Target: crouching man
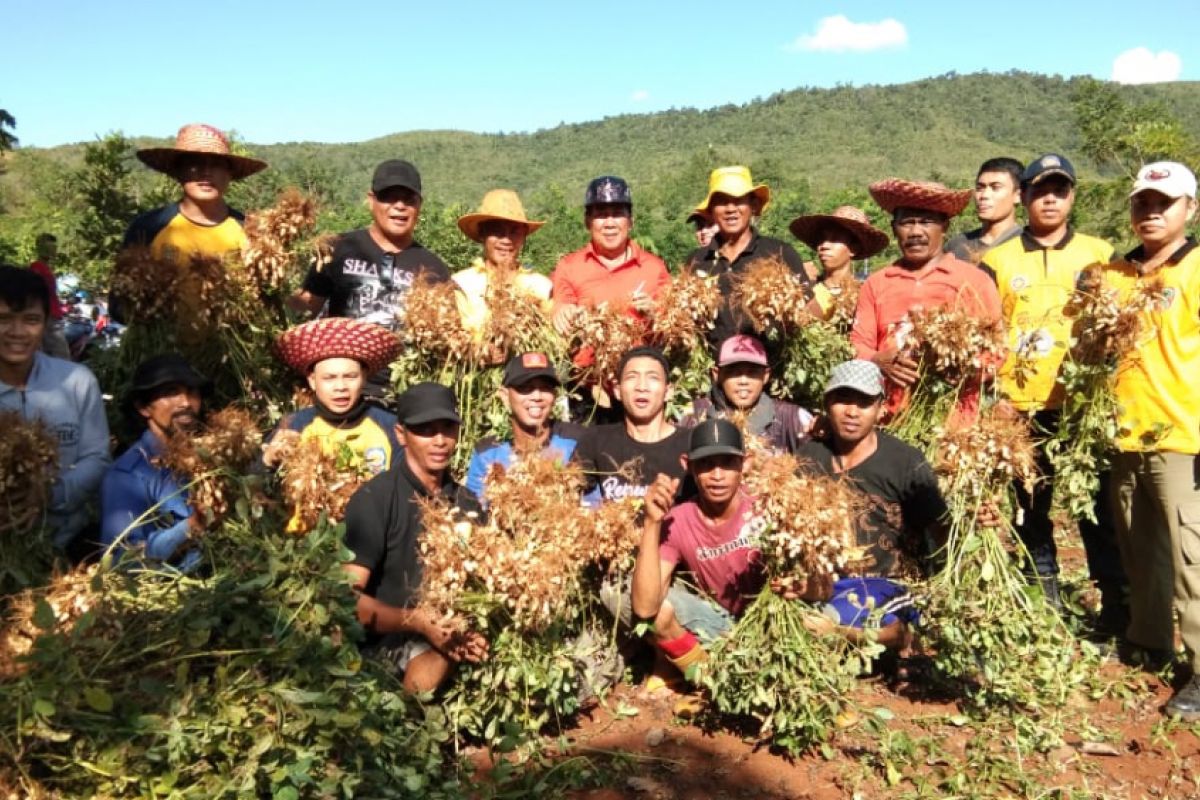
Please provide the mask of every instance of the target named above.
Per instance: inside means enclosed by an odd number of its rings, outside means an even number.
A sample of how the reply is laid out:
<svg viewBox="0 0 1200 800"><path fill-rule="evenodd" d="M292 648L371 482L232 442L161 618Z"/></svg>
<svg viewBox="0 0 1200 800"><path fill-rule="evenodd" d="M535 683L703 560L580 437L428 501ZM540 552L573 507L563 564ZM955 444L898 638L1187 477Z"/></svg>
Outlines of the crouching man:
<svg viewBox="0 0 1200 800"><path fill-rule="evenodd" d="M346 512L346 546L354 555L344 566L358 595L356 612L368 635L364 653L385 662L403 676L404 687L411 692L430 692L446 680L457 661L478 662L487 656L488 642L476 632L461 632L452 620L439 619L431 612L415 606L422 578L418 547L421 527L418 499L441 496L456 502L464 496L448 471L461 427L455 396L447 386L424 382L411 387L398 398L396 435L403 449L390 468L362 486L351 499Z"/></svg>

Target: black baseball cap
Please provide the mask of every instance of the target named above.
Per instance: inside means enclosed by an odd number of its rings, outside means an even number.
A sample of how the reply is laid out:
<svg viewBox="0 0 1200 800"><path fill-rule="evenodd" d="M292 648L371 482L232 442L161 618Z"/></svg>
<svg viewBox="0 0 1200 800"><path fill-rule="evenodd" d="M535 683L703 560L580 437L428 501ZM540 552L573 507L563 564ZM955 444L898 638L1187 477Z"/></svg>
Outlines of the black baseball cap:
<svg viewBox="0 0 1200 800"><path fill-rule="evenodd" d="M600 176L590 181L586 189L584 204L585 208L595 205L606 204L620 204L632 207L633 203L631 191L627 182L622 178L614 176Z"/></svg>
<svg viewBox="0 0 1200 800"><path fill-rule="evenodd" d="M431 382L422 382L412 386L399 396L397 403L397 416L401 424L406 426L422 424L439 420L447 420L461 424L462 420L457 411L457 402L453 390L446 386Z"/></svg>
<svg viewBox="0 0 1200 800"><path fill-rule="evenodd" d="M175 353L167 353L154 356L140 363L134 373L129 391L129 399L133 401L143 400L156 389L173 384L180 384L193 389L205 389L210 385L210 381L193 368L182 355Z"/></svg>
<svg viewBox="0 0 1200 800"><path fill-rule="evenodd" d="M1042 156L1030 163L1025 169L1021 176L1021 186L1026 187L1035 185L1045 179L1058 174L1068 179L1073 186L1076 182L1076 175L1074 167L1066 157L1050 153Z"/></svg>
<svg viewBox="0 0 1200 800"><path fill-rule="evenodd" d="M550 379L556 386L562 384L553 365L546 354L538 352L531 352L515 356L506 364L503 375L502 384L505 388L510 388L522 386L531 380L540 377Z"/></svg>
<svg viewBox="0 0 1200 800"><path fill-rule="evenodd" d="M419 195L423 194L420 175L416 167L408 161L395 159L382 162L376 168L372 179L371 192L378 193L391 188L399 187L408 189Z"/></svg>
<svg viewBox="0 0 1200 800"><path fill-rule="evenodd" d="M692 430L689 440L688 459L693 462L716 455L731 455L744 456L743 438L739 429L727 419L717 418L704 421Z"/></svg>

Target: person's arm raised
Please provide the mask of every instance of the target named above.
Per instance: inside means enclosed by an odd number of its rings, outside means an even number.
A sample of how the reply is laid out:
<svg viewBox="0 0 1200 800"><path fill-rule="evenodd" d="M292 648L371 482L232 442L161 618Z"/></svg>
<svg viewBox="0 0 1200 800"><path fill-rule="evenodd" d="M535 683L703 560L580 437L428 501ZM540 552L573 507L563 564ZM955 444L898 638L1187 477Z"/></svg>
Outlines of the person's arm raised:
<svg viewBox="0 0 1200 800"><path fill-rule="evenodd" d="M631 604L634 615L641 619L654 619L660 610L673 569L673 564L663 561L660 557L661 529L663 519L671 508L680 481L659 473L647 491L645 497L645 517L632 579Z"/></svg>

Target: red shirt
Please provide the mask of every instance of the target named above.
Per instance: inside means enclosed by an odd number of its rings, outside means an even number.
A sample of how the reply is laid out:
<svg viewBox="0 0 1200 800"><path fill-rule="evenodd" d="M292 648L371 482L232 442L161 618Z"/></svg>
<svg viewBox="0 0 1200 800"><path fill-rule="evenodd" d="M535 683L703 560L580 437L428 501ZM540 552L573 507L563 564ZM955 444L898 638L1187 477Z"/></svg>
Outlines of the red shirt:
<svg viewBox="0 0 1200 800"><path fill-rule="evenodd" d="M852 332L850 337L858 358L870 359L878 352L897 345L895 334L910 310L917 308L932 308L948 305L980 315L999 318L1002 311L996 286L984 271L947 253L918 270L910 270L894 263L872 274L861 286Z"/></svg>
<svg viewBox="0 0 1200 800"><path fill-rule="evenodd" d="M755 545L763 522L754 516L752 499L742 493L738 499L738 509L728 520L716 526L705 520L696 501L687 501L673 507L663 519L659 556L662 561L682 566L691 572L696 584L721 606L734 615L740 614L765 585L765 575L760 554Z"/></svg>
<svg viewBox="0 0 1200 800"><path fill-rule="evenodd" d="M50 296L50 318L56 320L62 319L65 311L63 306L58 297L55 276L50 266L39 260L30 264L30 270L42 277L48 288Z"/></svg>
<svg viewBox="0 0 1200 800"><path fill-rule="evenodd" d="M670 275L664 262L656 256L644 250L631 240L628 248L629 258L618 266L610 268L601 263L591 243L563 257L552 272L552 299L555 305L569 304L595 306L603 302L625 305L636 291L654 298L670 283Z"/></svg>
<svg viewBox="0 0 1200 800"><path fill-rule="evenodd" d="M910 309L933 308L947 305L980 316L1001 318L1001 305L997 289L991 278L982 270L947 253L918 270L908 270L897 262L887 266L868 277L861 287L850 339L858 358L869 360L880 351L897 346L902 335L906 333L905 319ZM896 387L890 387L888 409L895 412L903 403L904 393Z"/></svg>

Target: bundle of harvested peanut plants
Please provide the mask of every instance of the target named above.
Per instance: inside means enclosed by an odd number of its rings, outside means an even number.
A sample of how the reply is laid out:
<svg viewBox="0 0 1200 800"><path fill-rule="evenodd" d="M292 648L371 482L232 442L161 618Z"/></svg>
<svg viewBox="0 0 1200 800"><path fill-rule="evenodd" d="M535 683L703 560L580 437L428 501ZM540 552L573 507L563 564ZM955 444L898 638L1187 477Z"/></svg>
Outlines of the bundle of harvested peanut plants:
<svg viewBox="0 0 1200 800"><path fill-rule="evenodd" d="M461 666L456 683L446 696L446 709L457 728L493 743L506 735L520 740L536 735L546 724L563 720L578 710L581 700L599 690L587 673L597 659L615 661L615 652L592 617L598 581L634 548L637 506L634 502L611 503L595 511L580 506L584 477L579 467L544 454L524 455L507 470L496 464L487 477L485 497L490 513L486 524L441 502L425 502L422 507L424 527L420 545L423 572L421 605L483 633L492 644L488 661Z"/></svg>
<svg viewBox="0 0 1200 800"><path fill-rule="evenodd" d="M1038 477L1035 452L1027 420L1005 404L998 404L981 413L975 421L942 431L937 441L934 464L949 511L946 538L938 556L939 570L927 583L922 597L922 625L925 641L932 649L935 672L963 692L969 708L979 711L1001 708L1049 715L1062 708L1097 665L1094 650L1082 653L1060 615L1036 584L1031 585L1020 569L1029 559L1010 522L1015 508L1015 484L1031 491Z"/></svg>
<svg viewBox="0 0 1200 800"><path fill-rule="evenodd" d="M261 449L261 437L253 416L244 409L230 407L212 413L207 417L202 432L195 434L180 432L170 438L160 458L162 465L180 477L187 485L189 506L205 528L216 529L242 495L240 479L249 472Z"/></svg>
<svg viewBox="0 0 1200 800"><path fill-rule="evenodd" d="M853 645L837 632L813 634L809 617L820 613L816 607L802 600L786 598L769 586L770 582L797 586L811 579L831 577L857 557L855 521L865 507L865 498L842 480L801 472L793 456L757 453L744 484L755 499L753 516L746 524L754 529L764 574L764 587L729 632L712 646L710 662L701 673L701 681L711 695L714 712L755 721L759 738L792 754L801 754L829 739L840 715L846 712L857 676L864 671L879 648L874 644Z"/></svg>
<svg viewBox="0 0 1200 800"><path fill-rule="evenodd" d="M1124 299L1115 288L1105 286L1103 279L1104 265L1096 264L1088 267L1079 276L1075 290L1064 309L1064 314L1073 320L1070 346L1060 371L1059 380L1063 388L1063 402L1057 429L1051 432L1046 445L1054 473L1052 506L1055 512L1076 519L1086 518L1095 521L1095 499L1100 488L1101 477L1108 469L1118 424L1118 406L1114 393L1114 385L1118 369L1136 357L1137 344L1149 321L1147 316L1164 305L1164 290L1161 278L1143 281Z"/></svg>
<svg viewBox="0 0 1200 800"><path fill-rule="evenodd" d="M986 371L1002 364L1006 350L1006 336L1003 323L998 319L988 318L947 306L928 309L913 309L907 314L911 329L902 347L918 365L918 377L909 389L905 404L888 424L890 432L931 456L936 431L945 426L959 405L973 395L977 401Z"/></svg>

